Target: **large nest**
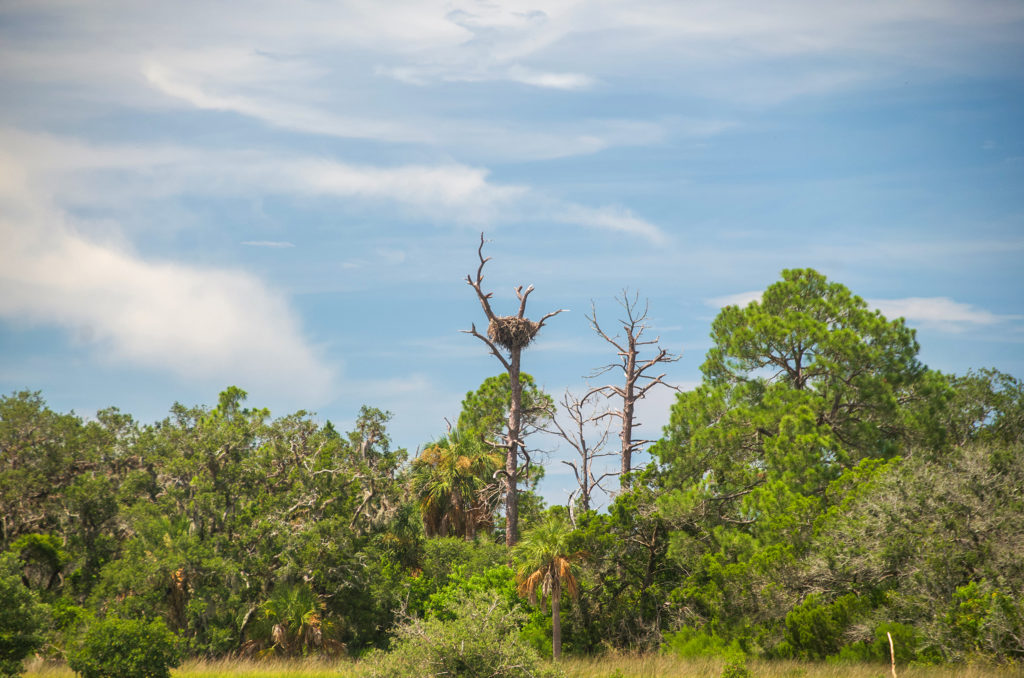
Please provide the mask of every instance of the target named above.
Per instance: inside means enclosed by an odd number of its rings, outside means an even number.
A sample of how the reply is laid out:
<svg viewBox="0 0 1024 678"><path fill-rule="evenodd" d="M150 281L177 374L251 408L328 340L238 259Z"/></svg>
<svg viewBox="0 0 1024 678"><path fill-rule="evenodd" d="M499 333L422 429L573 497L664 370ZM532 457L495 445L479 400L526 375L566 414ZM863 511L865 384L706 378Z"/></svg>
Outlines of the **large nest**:
<svg viewBox="0 0 1024 678"><path fill-rule="evenodd" d="M521 349L527 346L535 337L540 327L538 323L516 316L497 316L489 322L487 333L489 338L495 343L508 350Z"/></svg>

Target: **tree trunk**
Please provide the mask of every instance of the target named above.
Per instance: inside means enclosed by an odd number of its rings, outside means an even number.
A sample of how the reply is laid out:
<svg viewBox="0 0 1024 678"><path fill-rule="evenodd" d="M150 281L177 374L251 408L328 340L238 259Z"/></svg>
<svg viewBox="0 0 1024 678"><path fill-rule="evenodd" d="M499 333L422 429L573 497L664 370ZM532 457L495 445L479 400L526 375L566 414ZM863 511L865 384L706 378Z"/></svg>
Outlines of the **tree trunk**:
<svg viewBox="0 0 1024 678"><path fill-rule="evenodd" d="M630 336L629 349L627 357L625 391L623 398L623 408L622 427L620 435L621 445L621 465L620 486L623 491L628 490L630 485L629 474L632 468L632 456L633 446L632 437L635 403L635 383L637 376L637 369L636 362L638 353L634 339Z"/></svg>
<svg viewBox="0 0 1024 678"><path fill-rule="evenodd" d="M513 547L518 540L518 461L521 419L522 386L520 380L520 365L521 357L519 348L510 352L509 372L511 400L509 412L505 469L505 480L506 546Z"/></svg>
<svg viewBox="0 0 1024 678"><path fill-rule="evenodd" d="M561 591L560 578L556 573L552 589L552 642L553 660L558 661L561 655L561 639L560 616L560 597Z"/></svg>

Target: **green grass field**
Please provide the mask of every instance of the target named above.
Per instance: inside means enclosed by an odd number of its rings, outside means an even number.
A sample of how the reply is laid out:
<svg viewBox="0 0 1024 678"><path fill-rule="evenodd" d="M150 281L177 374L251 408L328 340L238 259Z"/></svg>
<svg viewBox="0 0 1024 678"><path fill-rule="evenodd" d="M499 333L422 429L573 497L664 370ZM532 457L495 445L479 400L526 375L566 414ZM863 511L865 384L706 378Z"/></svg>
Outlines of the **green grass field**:
<svg viewBox="0 0 1024 678"><path fill-rule="evenodd" d="M617 656L586 659L566 659L561 665L568 678L704 678L718 678L724 662L716 659L698 660L683 660L661 655ZM190 661L172 672L172 678L359 678L358 664L350 661L327 662L314 660L266 661L227 660L223 661ZM748 664L753 678L890 678L890 668L885 665L840 665L791 662L752 662ZM898 678L1015 678L1024 676L1024 667L969 666L897 667ZM74 678L75 674L65 666L33 662L28 665L27 678Z"/></svg>

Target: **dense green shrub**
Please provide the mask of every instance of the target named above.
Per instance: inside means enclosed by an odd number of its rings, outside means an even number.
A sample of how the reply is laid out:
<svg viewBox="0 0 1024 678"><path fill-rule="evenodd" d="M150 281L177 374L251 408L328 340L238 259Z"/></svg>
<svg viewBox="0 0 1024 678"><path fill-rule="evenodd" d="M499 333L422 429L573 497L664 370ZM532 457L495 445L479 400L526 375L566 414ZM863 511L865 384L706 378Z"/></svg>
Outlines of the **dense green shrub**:
<svg viewBox="0 0 1024 678"><path fill-rule="evenodd" d="M667 652L684 659L689 659L705 657L718 657L733 654L738 654L742 655L743 651L738 640L734 640L730 643L718 636L701 629L689 628L684 628L678 631L665 634L662 649Z"/></svg>
<svg viewBox="0 0 1024 678"><path fill-rule="evenodd" d="M868 602L853 594L844 595L829 603L823 602L821 595L813 594L786 615L785 622L787 639L775 649L778 656L814 660L822 660L839 652L844 643L844 636L851 623L868 609Z"/></svg>
<svg viewBox="0 0 1024 678"><path fill-rule="evenodd" d="M871 640L863 640L844 646L832 660L848 663L873 662L888 663L891 659L887 633L892 635L896 662L900 664L919 663L934 663L940 658L935 652L922 648L922 641L917 630L913 626L892 622L886 622L874 627Z"/></svg>
<svg viewBox="0 0 1024 678"><path fill-rule="evenodd" d="M0 554L0 677L18 676L22 671L22 660L44 641L39 632L44 618L44 607L38 603L34 594L22 584L17 558L11 554Z"/></svg>
<svg viewBox="0 0 1024 678"><path fill-rule="evenodd" d="M977 657L1021 659L1024 655L1024 602L986 580L972 582L957 588L942 623L934 625L942 630L936 634L943 638L942 645L950 659L961 660Z"/></svg>
<svg viewBox="0 0 1024 678"><path fill-rule="evenodd" d="M731 659L726 663L720 675L720 678L751 678L751 674L747 666L745 657L739 656Z"/></svg>
<svg viewBox="0 0 1024 678"><path fill-rule="evenodd" d="M180 640L170 631L162 620L147 621L109 617L89 624L67 653L69 666L83 678L170 678L170 668L180 665L182 653Z"/></svg>
<svg viewBox="0 0 1024 678"><path fill-rule="evenodd" d="M376 652L368 658L367 678L419 678L426 675L503 678L553 678L561 674L555 669L547 667L536 652L519 638L519 626L526 617L495 592L472 591L458 594L448 603L446 620L435 616L413 620L399 627L389 652Z"/></svg>

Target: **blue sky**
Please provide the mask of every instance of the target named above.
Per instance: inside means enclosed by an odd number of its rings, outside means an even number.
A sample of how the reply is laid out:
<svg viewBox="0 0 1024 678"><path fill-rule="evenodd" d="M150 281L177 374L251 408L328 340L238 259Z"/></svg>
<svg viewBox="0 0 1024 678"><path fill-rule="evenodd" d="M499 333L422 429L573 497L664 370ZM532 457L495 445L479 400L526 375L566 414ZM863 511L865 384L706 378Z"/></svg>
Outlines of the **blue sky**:
<svg viewBox="0 0 1024 678"><path fill-rule="evenodd" d="M513 313L513 286L534 284L528 316L565 307L524 355L524 367L552 394L584 388L583 376L614 358L585 322L592 299L606 325L617 317L614 297L627 287L650 300L651 333L684 358L670 367L668 379L686 388L697 382L711 321L722 304L751 298L789 267L814 267L917 330L925 363L949 373L990 366L1024 377L1024 5L1017 0L936 0L928 2L431 2L14 2L0 9L0 390L40 390L52 407L88 415L113 404L147 422L162 418L173 402L212 404L224 386L236 384L278 416L303 408L346 427L364 402L392 411L395 442L412 449L444 432L444 417L457 417L461 397L501 367L465 330L482 315L464 275L475 270L479 232L488 234L486 280L500 312ZM537 441L551 451L545 494L563 500L569 481L554 442ZM667 420L670 392L652 397L641 414L649 436Z"/></svg>

